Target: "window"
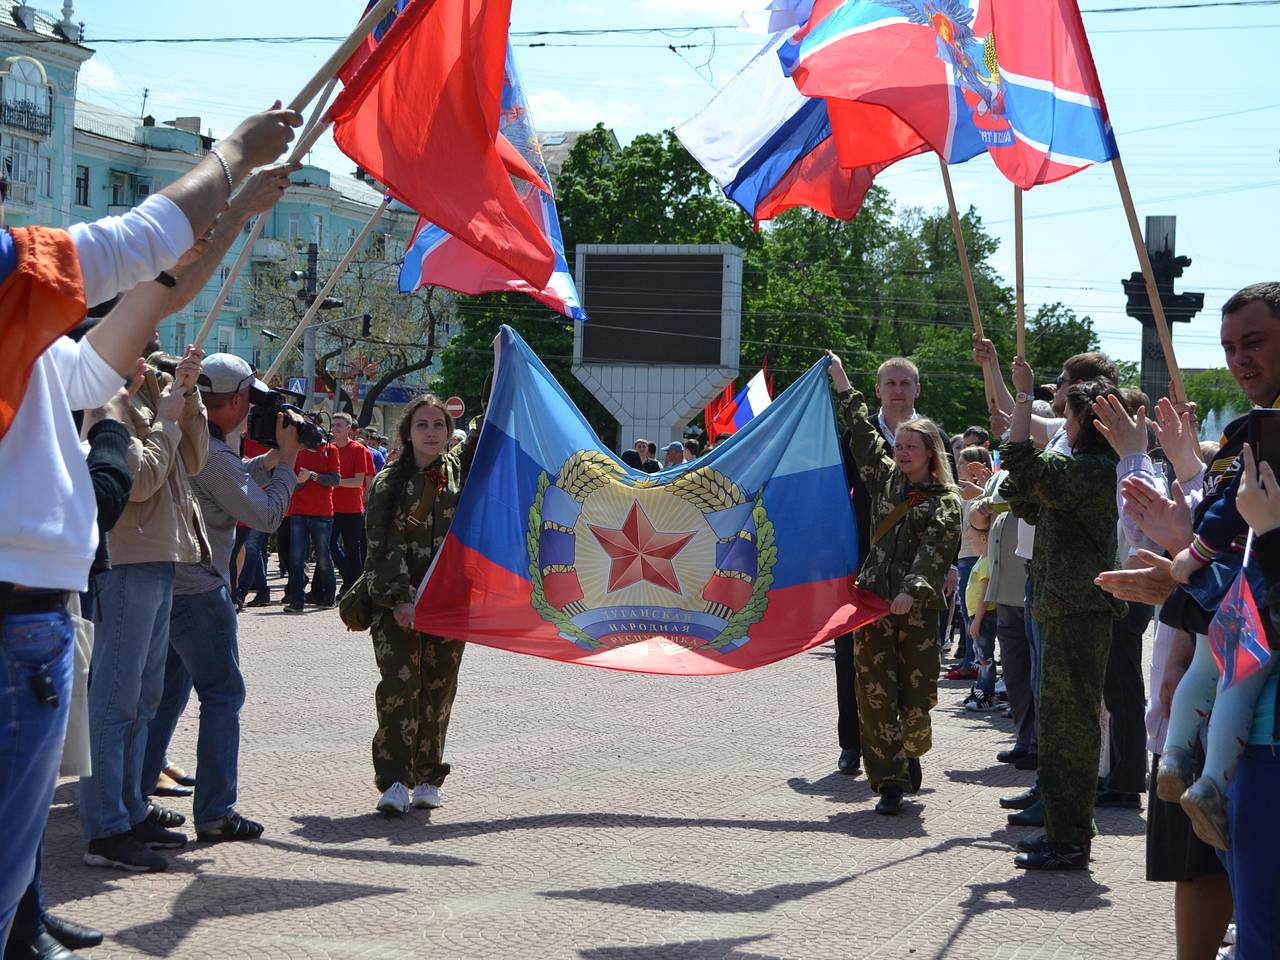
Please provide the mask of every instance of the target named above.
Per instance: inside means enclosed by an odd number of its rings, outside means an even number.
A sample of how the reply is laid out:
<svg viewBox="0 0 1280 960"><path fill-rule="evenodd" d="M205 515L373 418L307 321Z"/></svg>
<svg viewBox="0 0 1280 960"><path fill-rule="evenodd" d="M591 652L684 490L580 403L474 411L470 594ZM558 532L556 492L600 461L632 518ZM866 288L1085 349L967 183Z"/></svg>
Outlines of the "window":
<svg viewBox="0 0 1280 960"><path fill-rule="evenodd" d="M9 103L31 103L47 111L48 103L48 89L42 81L37 67L29 61L20 59L12 62L9 72L3 83L4 102Z"/></svg>
<svg viewBox="0 0 1280 960"><path fill-rule="evenodd" d="M41 197L46 198L52 198L53 160L51 157L41 157L39 160L39 169L38 190Z"/></svg>
<svg viewBox="0 0 1280 960"><path fill-rule="evenodd" d="M90 180L90 174L88 166L77 165L76 169L75 188L75 204L81 206L89 206Z"/></svg>
<svg viewBox="0 0 1280 960"><path fill-rule="evenodd" d="M110 187L111 191L111 197L110 204L115 205L131 205L129 193L129 178L127 174L117 171L112 171Z"/></svg>
<svg viewBox="0 0 1280 960"><path fill-rule="evenodd" d="M173 348L173 354L177 356L182 356L188 343L187 336L187 322L175 321L174 325Z"/></svg>
<svg viewBox="0 0 1280 960"><path fill-rule="evenodd" d="M295 244L300 238L300 217L296 214L290 214L288 222L288 239L291 244Z"/></svg>
<svg viewBox="0 0 1280 960"><path fill-rule="evenodd" d="M37 141L22 136L6 135L0 142L0 163L10 182L10 197L21 202L30 202L37 178Z"/></svg>
<svg viewBox="0 0 1280 960"><path fill-rule="evenodd" d="M312 216L312 238L318 247L323 248L324 242L324 221L322 216L317 214Z"/></svg>
<svg viewBox="0 0 1280 960"><path fill-rule="evenodd" d="M225 284L231 272L231 268L227 266L223 266L220 270L219 281L220 286Z"/></svg>
<svg viewBox="0 0 1280 960"><path fill-rule="evenodd" d="M355 228L350 228L347 233L347 237L346 248L349 249L354 246L357 236L357 232Z"/></svg>
<svg viewBox="0 0 1280 960"><path fill-rule="evenodd" d="M137 201L140 202L151 194L151 185L149 181L141 181L137 183L135 192Z"/></svg>
<svg viewBox="0 0 1280 960"><path fill-rule="evenodd" d="M217 333L218 353L229 353L231 349L234 332L232 328L224 326L219 326Z"/></svg>

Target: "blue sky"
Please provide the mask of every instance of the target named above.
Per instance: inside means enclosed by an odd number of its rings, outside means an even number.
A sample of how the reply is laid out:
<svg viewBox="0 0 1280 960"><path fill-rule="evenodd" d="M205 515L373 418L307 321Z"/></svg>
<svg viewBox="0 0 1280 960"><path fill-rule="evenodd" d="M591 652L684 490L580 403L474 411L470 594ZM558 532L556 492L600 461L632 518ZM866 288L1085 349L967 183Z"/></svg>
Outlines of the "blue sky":
<svg viewBox="0 0 1280 960"><path fill-rule="evenodd" d="M1217 337L1218 308L1231 292L1248 283L1277 277L1280 224L1280 92L1275 61L1280 32L1280 6L1178 10L1174 0L1153 11L1108 14L1089 10L1142 3L1081 0L1085 20L1140 216L1177 215L1179 251L1194 259L1178 289L1205 292L1205 313L1175 330L1175 344L1182 367L1222 366ZM150 0L79 0L76 12L97 55L82 71L81 98L136 112L149 88L147 111L161 119L198 114L216 134L228 130L238 118L278 97L288 101L331 51L331 44L94 44L94 38L336 35L348 33L363 3L221 0L213 17L208 7ZM625 142L639 133L662 129L692 116L763 40L737 30L686 30L690 27L732 23L753 0L633 0L627 3L588 3L581 0L513 0L513 31L631 27L680 27L669 35L545 38L550 47L517 47L535 124L542 129L581 129L602 120ZM1119 280L1138 268L1111 169L1105 166L1030 192L1025 201L1029 306L1059 300L1094 318L1105 349L1123 359L1138 360L1141 327L1126 317ZM1013 280L1012 188L984 157L951 169L959 203L975 205L1002 244L996 265ZM932 208L946 203L934 159L920 157L897 165L880 178L900 202ZM329 140L315 150L313 161L343 172L352 167ZM700 44L674 54L666 44Z"/></svg>

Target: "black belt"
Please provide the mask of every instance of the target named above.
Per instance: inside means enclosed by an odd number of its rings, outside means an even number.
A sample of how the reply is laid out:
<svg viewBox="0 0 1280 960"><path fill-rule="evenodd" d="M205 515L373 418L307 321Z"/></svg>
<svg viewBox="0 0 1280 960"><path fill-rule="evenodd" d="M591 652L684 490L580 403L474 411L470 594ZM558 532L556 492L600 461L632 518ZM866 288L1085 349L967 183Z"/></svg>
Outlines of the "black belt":
<svg viewBox="0 0 1280 960"><path fill-rule="evenodd" d="M69 594L65 591L41 589L17 589L13 584L0 582L0 609L7 614L33 614L66 611Z"/></svg>

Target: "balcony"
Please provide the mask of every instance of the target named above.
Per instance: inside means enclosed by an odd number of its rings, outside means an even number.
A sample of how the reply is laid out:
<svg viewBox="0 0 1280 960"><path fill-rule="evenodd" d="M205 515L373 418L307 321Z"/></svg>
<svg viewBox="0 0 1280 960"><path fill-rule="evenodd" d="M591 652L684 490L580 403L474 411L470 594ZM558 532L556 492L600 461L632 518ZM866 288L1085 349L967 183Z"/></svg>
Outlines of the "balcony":
<svg viewBox="0 0 1280 960"><path fill-rule="evenodd" d="M7 101L0 101L0 123L47 137L52 132L52 116L48 109L29 101Z"/></svg>
<svg viewBox="0 0 1280 960"><path fill-rule="evenodd" d="M254 243L251 258L255 261L261 261L282 263L288 260L289 252L289 245L283 240L271 238L259 238Z"/></svg>
<svg viewBox="0 0 1280 960"><path fill-rule="evenodd" d="M33 205L36 200L36 188L34 184L18 180L9 180L6 203L13 204Z"/></svg>

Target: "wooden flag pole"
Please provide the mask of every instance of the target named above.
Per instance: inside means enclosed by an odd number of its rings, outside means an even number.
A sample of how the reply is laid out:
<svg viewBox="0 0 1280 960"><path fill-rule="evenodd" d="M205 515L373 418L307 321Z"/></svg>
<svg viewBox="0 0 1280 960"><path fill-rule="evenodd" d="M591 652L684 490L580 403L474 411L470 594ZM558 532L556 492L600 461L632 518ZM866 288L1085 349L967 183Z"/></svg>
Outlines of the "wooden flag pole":
<svg viewBox="0 0 1280 960"><path fill-rule="evenodd" d="M336 267L301 320L284 343L271 366L260 378L269 385L271 379L279 370L318 312L321 306L339 279L343 276L350 264L364 244L376 223L388 207L391 201L389 197L384 197L383 201L375 210L350 248Z"/></svg>
<svg viewBox="0 0 1280 960"><path fill-rule="evenodd" d="M1129 186L1119 154L1111 161L1141 268L1155 323L1170 377L1170 399L1175 403L1185 403L1187 398L1179 367L1177 363L1169 327L1163 310L1163 306Z"/></svg>
<svg viewBox="0 0 1280 960"><path fill-rule="evenodd" d="M939 162L949 207L951 220L967 295L971 318L976 336L980 339L985 338L961 222L946 162L939 156ZM996 398L991 369L984 365L983 370L984 388L989 409L995 408Z"/></svg>
<svg viewBox="0 0 1280 960"><path fill-rule="evenodd" d="M260 213L246 238L242 248L219 292L194 341L194 345L199 349L212 331L215 322L232 291L238 279L266 225L268 215ZM329 80L316 108L301 133L289 162L293 162L309 151L328 124L322 118L330 95L338 79L334 77Z"/></svg>
<svg viewBox="0 0 1280 960"><path fill-rule="evenodd" d="M335 78L339 69L343 66L378 25L394 8L397 0L378 0L377 4L368 10L349 36L332 54L295 98L289 103L289 109L300 112L306 108L325 84Z"/></svg>
<svg viewBox="0 0 1280 960"><path fill-rule="evenodd" d="M1015 185L1014 208L1015 230L1015 265L1016 313L1016 355L1026 359L1025 302L1024 251L1023 220L1023 189Z"/></svg>

